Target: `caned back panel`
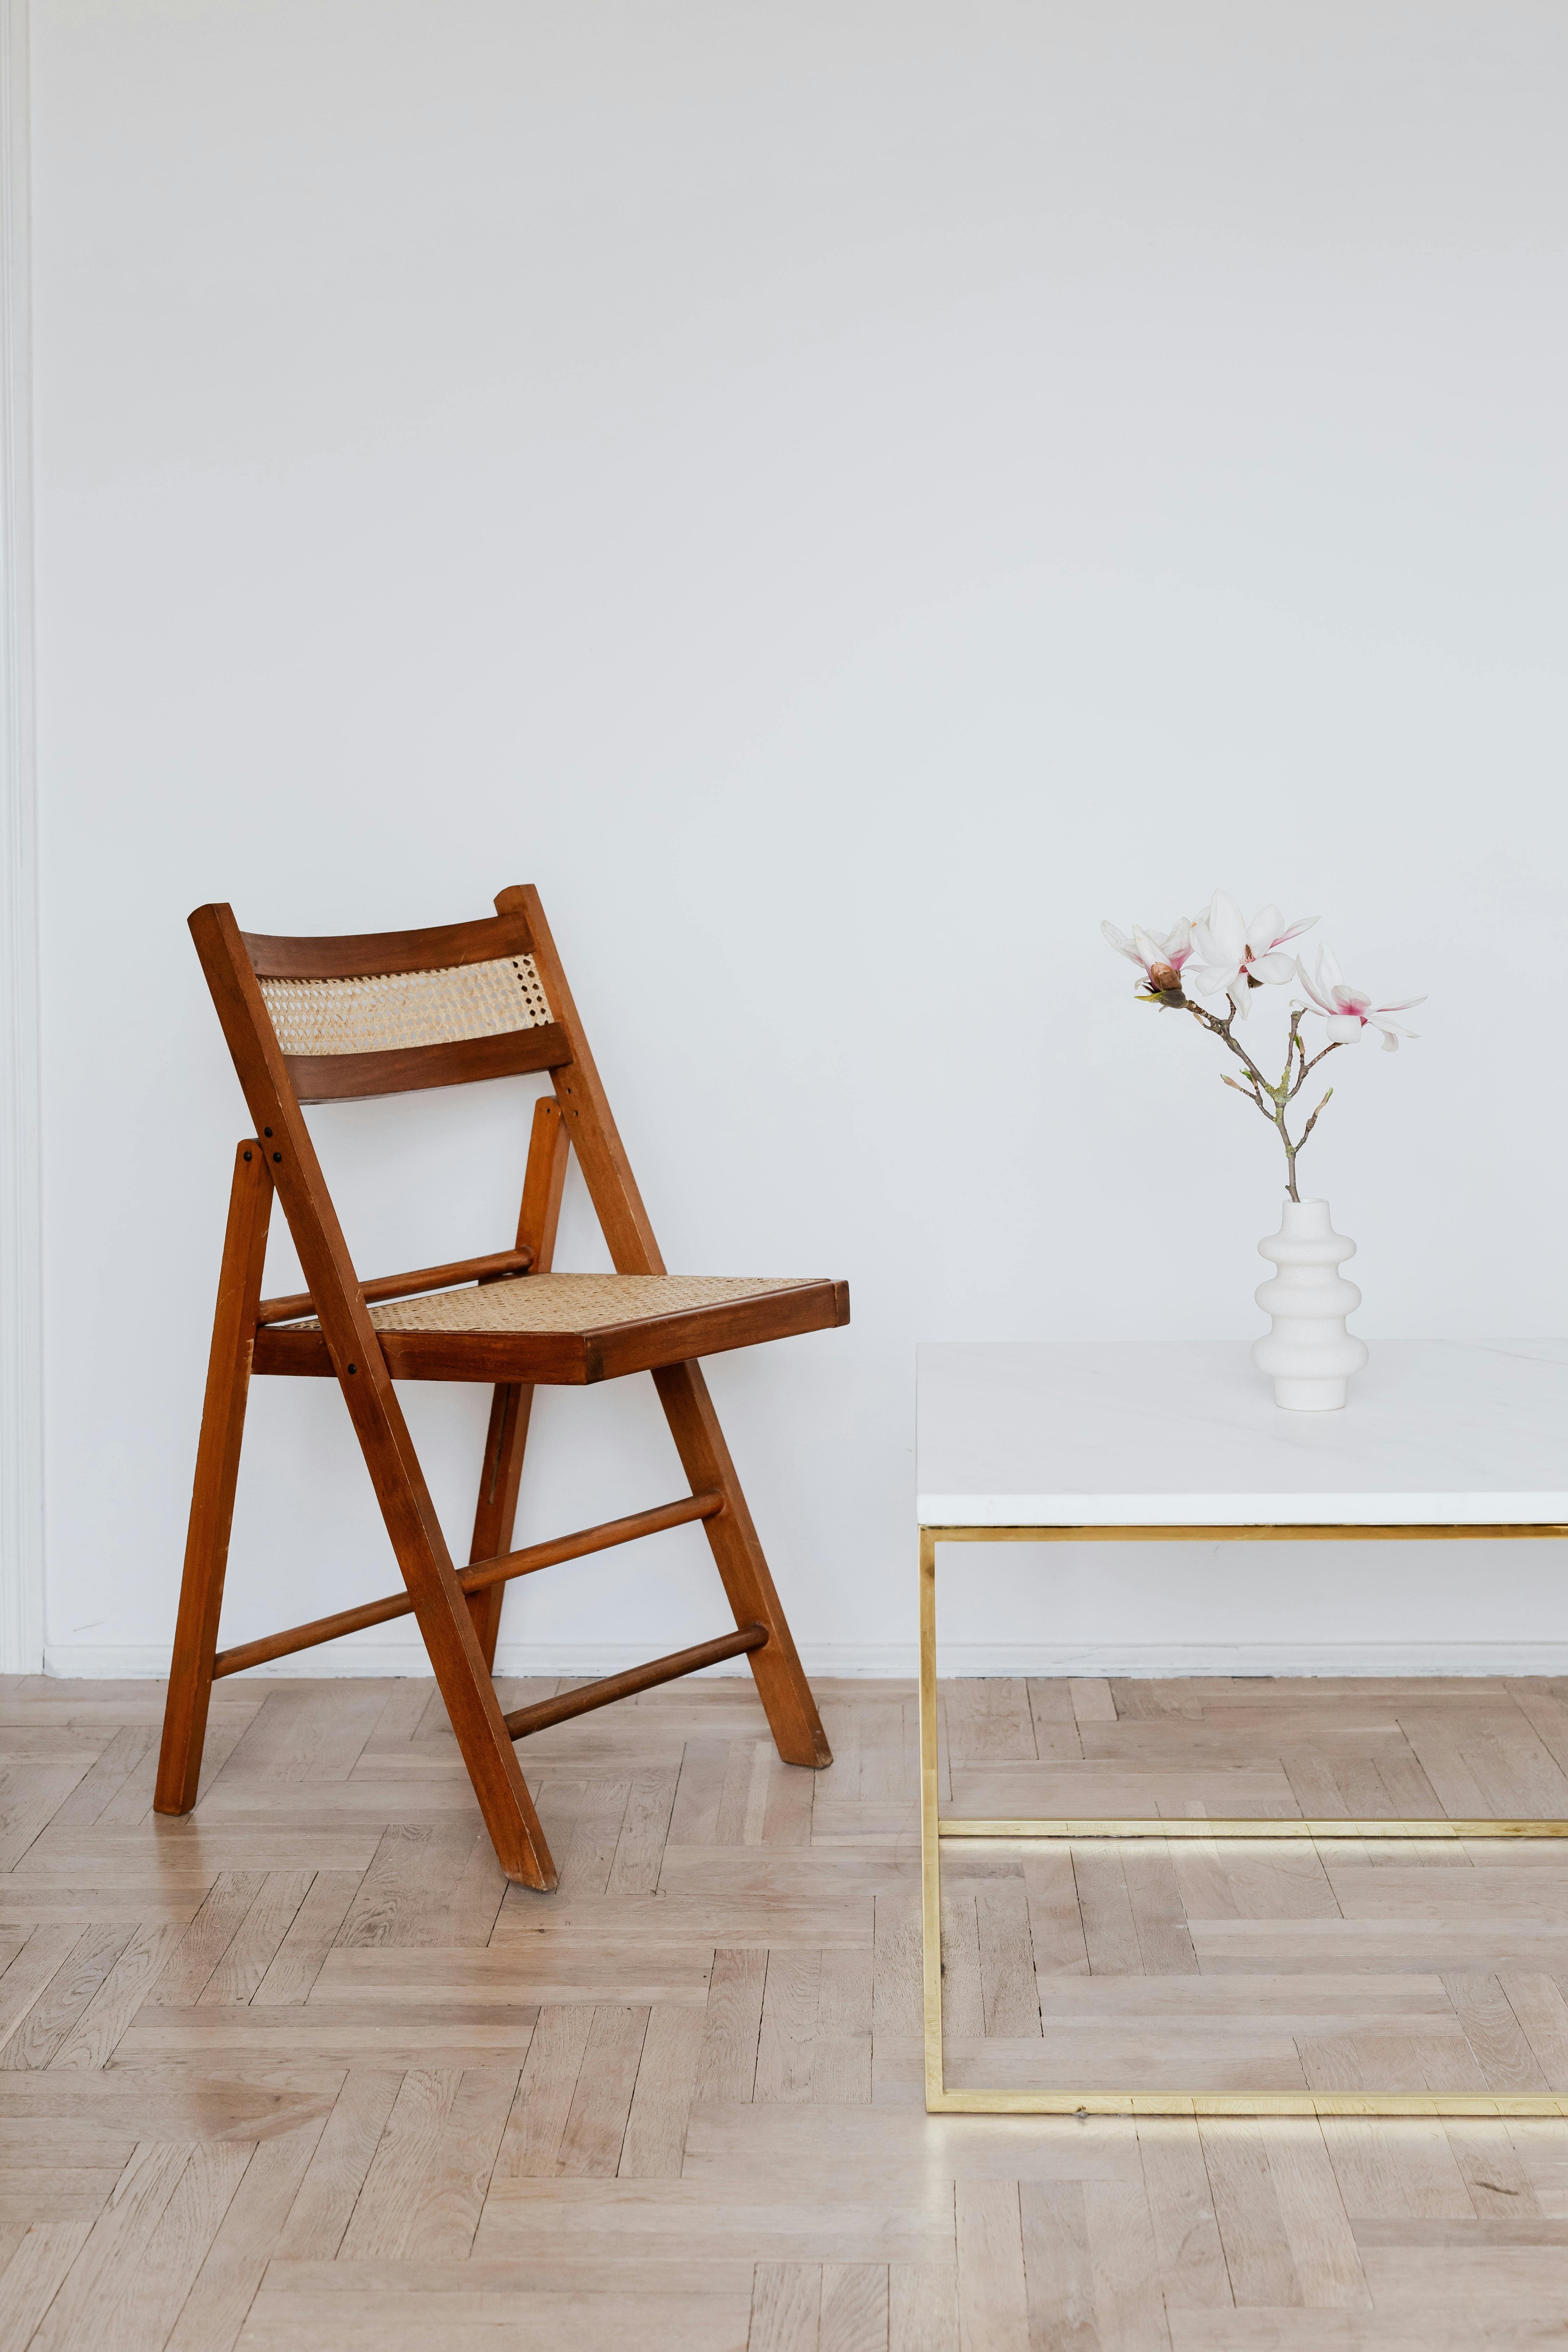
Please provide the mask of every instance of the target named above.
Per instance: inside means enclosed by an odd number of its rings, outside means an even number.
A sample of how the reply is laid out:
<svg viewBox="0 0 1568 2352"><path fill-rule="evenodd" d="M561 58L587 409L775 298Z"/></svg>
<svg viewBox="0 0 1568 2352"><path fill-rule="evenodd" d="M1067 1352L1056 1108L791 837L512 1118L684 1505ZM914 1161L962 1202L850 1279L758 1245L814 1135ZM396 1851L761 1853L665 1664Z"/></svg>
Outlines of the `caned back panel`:
<svg viewBox="0 0 1568 2352"><path fill-rule="evenodd" d="M258 982L285 1056L353 1055L449 1044L547 1025L552 1016L531 957L524 955L430 971L313 979L263 977Z"/></svg>
<svg viewBox="0 0 1568 2352"><path fill-rule="evenodd" d="M243 935L267 1011L300 1099L320 1100L385 1093L557 1066L571 1057L537 971L526 926L514 915L412 932L313 939Z"/></svg>

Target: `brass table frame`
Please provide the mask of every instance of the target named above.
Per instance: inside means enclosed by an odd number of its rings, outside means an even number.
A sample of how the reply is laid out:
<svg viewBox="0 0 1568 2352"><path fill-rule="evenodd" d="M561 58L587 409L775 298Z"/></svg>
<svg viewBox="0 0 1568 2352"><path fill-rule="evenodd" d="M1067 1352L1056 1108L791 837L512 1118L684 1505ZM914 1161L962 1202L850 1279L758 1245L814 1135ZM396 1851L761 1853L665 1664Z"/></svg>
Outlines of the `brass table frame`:
<svg viewBox="0 0 1568 2352"><path fill-rule="evenodd" d="M942 1839L1226 1838L1229 1840L1568 1838L1568 1820L1352 1820L1161 1818L1010 1819L942 1818L939 1816L936 1646L936 1549L940 1543L1151 1541L1426 1540L1568 1537L1568 1525L1551 1523L1366 1525L1344 1524L1066 1527L922 1525L920 1530L920 1711L924 2051L927 2112L949 2114L1293 2116L1568 2116L1568 2095L1239 2094L950 2089L945 2086L942 1986L940 1847Z"/></svg>

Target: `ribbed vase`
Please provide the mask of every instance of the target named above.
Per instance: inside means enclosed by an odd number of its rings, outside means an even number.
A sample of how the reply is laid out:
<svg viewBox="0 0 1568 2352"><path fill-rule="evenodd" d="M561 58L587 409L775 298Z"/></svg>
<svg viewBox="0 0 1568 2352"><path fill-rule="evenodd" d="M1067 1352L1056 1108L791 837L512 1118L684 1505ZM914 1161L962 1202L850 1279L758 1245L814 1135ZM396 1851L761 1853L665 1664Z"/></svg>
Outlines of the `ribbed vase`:
<svg viewBox="0 0 1568 2352"><path fill-rule="evenodd" d="M1285 1410L1320 1412L1342 1409L1346 1402L1348 1378L1367 1363L1366 1345L1347 1331L1345 1317L1361 1304L1361 1289L1337 1271L1342 1263L1355 1254L1356 1243L1332 1232L1329 1204L1323 1200L1293 1201L1286 1197L1279 1232L1259 1242L1258 1250L1279 1269L1256 1290L1257 1302L1271 1318L1272 1330L1252 1345L1252 1361L1272 1380L1276 1404Z"/></svg>

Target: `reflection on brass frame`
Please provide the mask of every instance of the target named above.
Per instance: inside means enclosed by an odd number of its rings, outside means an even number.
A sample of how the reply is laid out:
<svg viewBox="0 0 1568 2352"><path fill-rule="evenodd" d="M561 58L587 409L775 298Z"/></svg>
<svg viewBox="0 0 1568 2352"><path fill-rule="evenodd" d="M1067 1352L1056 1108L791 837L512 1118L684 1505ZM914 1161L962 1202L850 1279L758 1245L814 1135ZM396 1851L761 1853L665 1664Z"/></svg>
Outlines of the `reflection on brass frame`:
<svg viewBox="0 0 1568 2352"><path fill-rule="evenodd" d="M939 1819L938 1791L935 1559L938 1542L1018 1542L1431 1539L1510 1538L1568 1538L1568 1524L1363 1526L1363 1524L1211 1527L922 1527L920 1533L920 1694L923 1988L926 2106L932 2113L1152 2116L1568 2116L1568 2095L1292 2095L1105 2091L1046 2092L946 2088L944 2081L941 1941L940 1841L951 1837L1002 1839L1184 1837L1314 1840L1334 1838L1445 1839L1568 1837L1568 1820L1472 1821L1148 1818L1037 1819Z"/></svg>

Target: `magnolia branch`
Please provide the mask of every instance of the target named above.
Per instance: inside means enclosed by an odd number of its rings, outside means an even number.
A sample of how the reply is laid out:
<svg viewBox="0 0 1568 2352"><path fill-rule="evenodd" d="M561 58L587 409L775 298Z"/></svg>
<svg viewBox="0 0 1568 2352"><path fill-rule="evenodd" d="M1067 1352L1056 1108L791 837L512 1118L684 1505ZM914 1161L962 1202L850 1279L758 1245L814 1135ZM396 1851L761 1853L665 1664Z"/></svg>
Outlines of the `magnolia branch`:
<svg viewBox="0 0 1568 2352"><path fill-rule="evenodd" d="M1179 919L1163 937L1136 927L1130 938L1108 921L1100 928L1110 946L1142 969L1139 1001L1189 1013L1243 1064L1247 1081L1222 1072L1223 1082L1247 1099L1277 1130L1286 1155L1289 1196L1299 1202L1295 1163L1334 1091L1329 1087L1292 1141L1287 1114L1313 1070L1343 1043L1357 1041L1369 1028L1380 1034L1384 1050L1394 1050L1410 1032L1389 1016L1425 1001L1421 996L1377 1005L1368 992L1347 982L1329 949L1320 946L1316 979L1309 977L1299 953L1287 952L1290 943L1316 923L1316 916L1288 922L1272 904L1247 921L1228 894L1216 890L1202 916ZM1308 1001L1292 1006L1284 1070L1278 1083L1270 1082L1232 1030L1249 991L1293 982L1301 987ZM1300 1022L1309 1010L1324 1016L1331 1041L1310 1056L1300 1034ZM1190 986L1197 995L1225 999L1224 1017L1210 1013L1185 992Z"/></svg>
<svg viewBox="0 0 1568 2352"><path fill-rule="evenodd" d="M1325 1046L1309 1059L1300 1026L1304 1008L1293 1008L1284 1070L1278 1084L1271 1084L1232 1031L1237 1011L1233 1003L1223 1020L1173 990L1160 1000L1176 1009L1185 1009L1244 1064L1250 1084L1245 1084L1225 1073L1221 1080L1253 1104L1278 1132L1286 1155L1289 1195L1294 1202L1300 1199L1296 1180L1296 1160L1334 1090L1330 1087L1308 1118L1298 1138L1292 1142L1287 1121L1287 1111L1312 1069L1338 1047L1339 1040Z"/></svg>

